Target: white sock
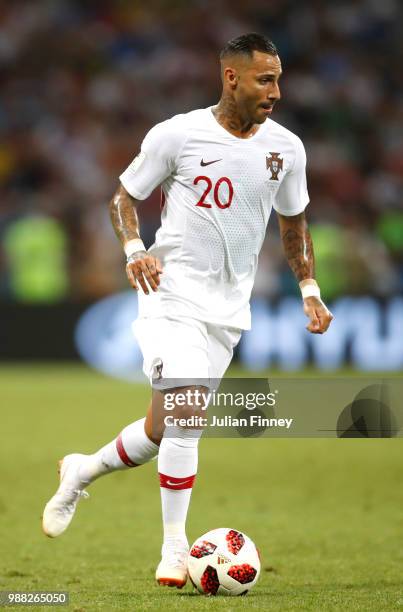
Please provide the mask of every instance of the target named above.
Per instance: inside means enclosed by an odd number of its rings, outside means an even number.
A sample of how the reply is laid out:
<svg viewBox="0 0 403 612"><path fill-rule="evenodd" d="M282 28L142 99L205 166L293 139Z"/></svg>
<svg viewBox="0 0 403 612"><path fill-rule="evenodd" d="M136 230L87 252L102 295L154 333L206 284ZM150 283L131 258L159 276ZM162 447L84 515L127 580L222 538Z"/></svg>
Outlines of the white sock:
<svg viewBox="0 0 403 612"><path fill-rule="evenodd" d="M176 427L169 427L169 438L165 433L161 443L158 458L158 468L160 480L164 539L162 555L171 544L177 546L178 542L187 545L185 525L193 485L197 470L198 456L198 442L203 430L187 429Z"/></svg>
<svg viewBox="0 0 403 612"><path fill-rule="evenodd" d="M103 447L95 453L87 457L80 469L80 478L84 481L91 482L102 475L118 470L125 469L146 463L158 454L159 448L156 444L149 439L144 430L145 417L131 424L124 428L117 438Z"/></svg>

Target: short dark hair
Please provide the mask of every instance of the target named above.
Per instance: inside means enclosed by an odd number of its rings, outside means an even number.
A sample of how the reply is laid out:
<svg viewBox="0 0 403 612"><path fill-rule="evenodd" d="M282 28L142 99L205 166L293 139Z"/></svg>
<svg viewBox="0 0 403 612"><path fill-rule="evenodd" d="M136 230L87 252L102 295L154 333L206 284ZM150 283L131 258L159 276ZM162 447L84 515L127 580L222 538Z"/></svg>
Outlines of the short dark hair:
<svg viewBox="0 0 403 612"><path fill-rule="evenodd" d="M231 55L242 54L249 56L251 58L253 55L253 51L258 51L276 56L278 53L277 48L271 40L265 36L254 32L245 34L232 39L226 43L220 54L220 59Z"/></svg>

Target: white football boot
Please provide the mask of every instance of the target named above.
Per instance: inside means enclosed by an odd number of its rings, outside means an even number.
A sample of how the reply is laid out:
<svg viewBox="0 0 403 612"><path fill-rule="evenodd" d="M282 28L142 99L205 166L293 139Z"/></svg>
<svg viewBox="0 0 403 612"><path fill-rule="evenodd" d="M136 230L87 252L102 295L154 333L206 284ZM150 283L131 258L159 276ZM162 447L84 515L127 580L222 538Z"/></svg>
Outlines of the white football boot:
<svg viewBox="0 0 403 612"><path fill-rule="evenodd" d="M173 587L181 588L187 583L187 563L189 548L188 543L181 539L179 539L168 546L164 544L162 550L162 558L156 570L156 580L158 584Z"/></svg>
<svg viewBox="0 0 403 612"><path fill-rule="evenodd" d="M54 496L50 499L46 505L43 513L42 526L43 532L49 537L53 538L62 534L68 527L74 515L78 501L83 497L89 497L89 494L83 488L90 483L80 480L78 475L81 464L85 455L79 454L70 454L63 458L59 463L60 485Z"/></svg>

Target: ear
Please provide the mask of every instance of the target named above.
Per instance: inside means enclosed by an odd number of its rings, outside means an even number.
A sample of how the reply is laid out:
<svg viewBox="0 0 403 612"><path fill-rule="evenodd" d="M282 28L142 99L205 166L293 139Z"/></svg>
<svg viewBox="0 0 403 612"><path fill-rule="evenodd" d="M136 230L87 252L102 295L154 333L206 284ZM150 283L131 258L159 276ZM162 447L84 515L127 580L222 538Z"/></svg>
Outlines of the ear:
<svg viewBox="0 0 403 612"><path fill-rule="evenodd" d="M228 67L226 67L224 71L224 79L225 80L232 90L236 89L238 80L238 77L235 69Z"/></svg>

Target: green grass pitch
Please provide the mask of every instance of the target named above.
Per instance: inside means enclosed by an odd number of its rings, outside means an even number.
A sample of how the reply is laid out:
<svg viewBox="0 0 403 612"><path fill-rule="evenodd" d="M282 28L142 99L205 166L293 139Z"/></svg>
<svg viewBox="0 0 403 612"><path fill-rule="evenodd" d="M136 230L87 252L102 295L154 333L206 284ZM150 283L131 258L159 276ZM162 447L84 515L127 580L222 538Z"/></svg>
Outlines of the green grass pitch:
<svg viewBox="0 0 403 612"><path fill-rule="evenodd" d="M123 426L143 415L149 394L148 388L107 379L79 365L0 367L0 392L2 412L0 459L0 590L65 590L70 592L70 609L76 612L98 610L270 610L283 612L290 610L403 610L403 440L270 439L240 440L205 439L201 441L199 469L188 520L188 535L190 540L215 527L226 526L245 531L256 542L262 553L262 573L256 588L245 598L208 598L197 595L189 584L181 591L156 586L153 575L159 559L161 536L159 493L155 463L105 477L89 487L90 499L82 501L70 529L58 539L50 540L41 533L40 520L44 504L57 487L56 463L66 452L91 452L114 437Z"/></svg>

